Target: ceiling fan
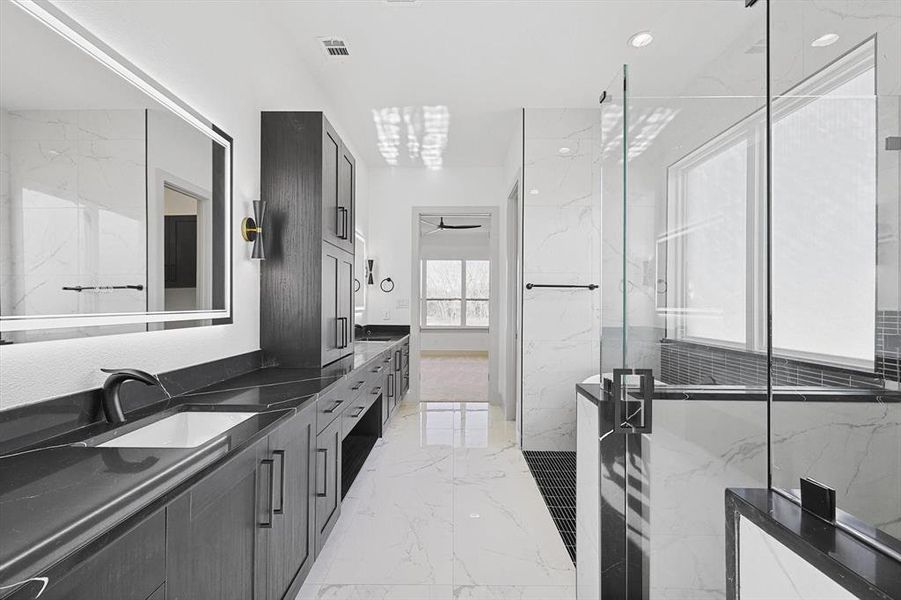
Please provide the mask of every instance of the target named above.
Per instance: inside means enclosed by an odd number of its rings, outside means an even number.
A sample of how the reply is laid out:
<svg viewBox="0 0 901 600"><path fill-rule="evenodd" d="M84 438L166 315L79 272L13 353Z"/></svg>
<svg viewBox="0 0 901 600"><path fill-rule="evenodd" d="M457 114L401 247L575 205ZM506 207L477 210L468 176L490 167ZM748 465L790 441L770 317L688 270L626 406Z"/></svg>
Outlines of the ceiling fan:
<svg viewBox="0 0 901 600"><path fill-rule="evenodd" d="M423 219L422 222L436 226L436 229L425 234L428 235L446 230L464 230L482 228L482 224L456 225L450 225L445 223L443 217L440 217L439 223L437 225Z"/></svg>

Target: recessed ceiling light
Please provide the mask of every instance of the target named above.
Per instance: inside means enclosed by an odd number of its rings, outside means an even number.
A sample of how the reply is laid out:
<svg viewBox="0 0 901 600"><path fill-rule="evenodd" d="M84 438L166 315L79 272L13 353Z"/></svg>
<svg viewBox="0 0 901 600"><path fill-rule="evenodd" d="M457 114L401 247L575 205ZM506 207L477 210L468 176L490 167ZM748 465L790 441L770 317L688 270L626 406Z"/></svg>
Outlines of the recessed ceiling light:
<svg viewBox="0 0 901 600"><path fill-rule="evenodd" d="M529 191L530 195L537 195L539 194L539 190L536 188L534 188Z"/></svg>
<svg viewBox="0 0 901 600"><path fill-rule="evenodd" d="M834 33L828 33L821 36L812 42L810 46L817 47L823 47L828 46L833 44L839 40L839 35Z"/></svg>
<svg viewBox="0 0 901 600"><path fill-rule="evenodd" d="M567 147L562 147L558 149L558 153L561 155L568 155L572 152L571 148Z"/></svg>
<svg viewBox="0 0 901 600"><path fill-rule="evenodd" d="M628 42L632 47L639 48L647 46L653 42L654 38L650 31L642 31L635 34L629 38Z"/></svg>

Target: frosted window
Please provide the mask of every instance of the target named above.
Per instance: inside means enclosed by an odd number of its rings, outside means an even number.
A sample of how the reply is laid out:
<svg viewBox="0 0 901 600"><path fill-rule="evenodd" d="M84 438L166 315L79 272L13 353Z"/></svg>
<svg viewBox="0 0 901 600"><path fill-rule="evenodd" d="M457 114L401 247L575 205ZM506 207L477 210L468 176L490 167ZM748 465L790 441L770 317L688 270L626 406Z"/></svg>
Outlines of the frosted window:
<svg viewBox="0 0 901 600"><path fill-rule="evenodd" d="M681 277L681 293L684 309L684 331L686 336L744 343L746 336L746 248L748 153L747 141L743 140L718 149L685 170L683 186L683 259Z"/></svg>
<svg viewBox="0 0 901 600"><path fill-rule="evenodd" d="M871 68L781 117L773 124L773 247L773 346L778 349L872 362L874 358L876 263L876 133L875 70Z"/></svg>

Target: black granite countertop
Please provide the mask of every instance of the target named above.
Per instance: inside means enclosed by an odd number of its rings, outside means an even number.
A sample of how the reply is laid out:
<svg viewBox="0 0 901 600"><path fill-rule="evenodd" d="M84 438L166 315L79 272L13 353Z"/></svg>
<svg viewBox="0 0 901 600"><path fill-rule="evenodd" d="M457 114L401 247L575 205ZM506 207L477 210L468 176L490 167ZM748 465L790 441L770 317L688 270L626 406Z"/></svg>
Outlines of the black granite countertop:
<svg viewBox="0 0 901 600"><path fill-rule="evenodd" d="M260 412L228 431L227 435L195 448L162 449L85 447L78 442L115 431L109 423L99 422L50 438L25 450L0 456L0 587L44 573L51 566L147 506L183 491L183 484L202 477L272 431L284 419L305 408L355 369L360 368L402 339L400 335L391 341L356 343L354 355L320 369L268 367L257 368L219 382L169 398L129 414L129 423L119 429L131 429L135 421L148 422L183 410Z"/></svg>
<svg viewBox="0 0 901 600"><path fill-rule="evenodd" d="M796 503L771 490L728 488L725 495L726 518L727 584L732 593L729 597L738 597L739 573L736 574L738 517L743 516L860 599L887 600L901 598L901 563L842 528L806 512ZM885 544L891 552L898 552L897 540L883 534L873 537L878 543ZM836 517L840 521L854 518L841 513Z"/></svg>

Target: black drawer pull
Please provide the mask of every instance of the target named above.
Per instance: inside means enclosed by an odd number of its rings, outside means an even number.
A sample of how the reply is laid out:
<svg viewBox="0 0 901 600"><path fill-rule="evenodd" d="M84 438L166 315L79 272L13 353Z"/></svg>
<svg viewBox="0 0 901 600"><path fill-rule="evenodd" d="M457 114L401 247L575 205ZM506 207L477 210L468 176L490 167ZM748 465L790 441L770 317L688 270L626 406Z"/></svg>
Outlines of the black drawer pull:
<svg viewBox="0 0 901 600"><path fill-rule="evenodd" d="M383 370L383 366L379 366L369 372L374 373L381 373Z"/></svg>
<svg viewBox="0 0 901 600"><path fill-rule="evenodd" d="M334 401L334 405L332 407L328 409L323 411L324 414L330 414L334 412L342 403L343 405L343 400L337 400L339 401Z"/></svg>
<svg viewBox="0 0 901 600"><path fill-rule="evenodd" d="M267 511L268 521L259 523L259 527L269 529L271 529L273 525L274 483L274 459L263 459L260 464L269 466L269 487Z"/></svg>
<svg viewBox="0 0 901 600"><path fill-rule="evenodd" d="M388 376L388 394L389 398L393 398L395 394L394 387L394 375L395 374L391 373Z"/></svg>
<svg viewBox="0 0 901 600"><path fill-rule="evenodd" d="M351 389L352 391L356 391L360 389L365 383L365 381L358 381L355 386L354 385Z"/></svg>
<svg viewBox="0 0 901 600"><path fill-rule="evenodd" d="M357 408L357 412L349 416L352 418L356 418L360 416L366 409L366 407L362 406L358 407L355 408Z"/></svg>
<svg viewBox="0 0 901 600"><path fill-rule="evenodd" d="M323 470L322 468L323 478L323 487L327 491L323 492L318 492L318 475L317 476L317 483L315 495L318 497L323 497L323 498L328 496L327 483L327 475L326 471L328 467L328 448L317 448L317 455L321 454L324 455Z"/></svg>
<svg viewBox="0 0 901 600"><path fill-rule="evenodd" d="M279 456L280 460L280 478L279 503L278 507L273 510L274 514L280 515L284 513L285 490L286 458L286 454L284 450L276 450L272 452L273 456Z"/></svg>
<svg viewBox="0 0 901 600"><path fill-rule="evenodd" d="M379 395L381 392L382 391L381 386L377 386L372 390L371 395Z"/></svg>

